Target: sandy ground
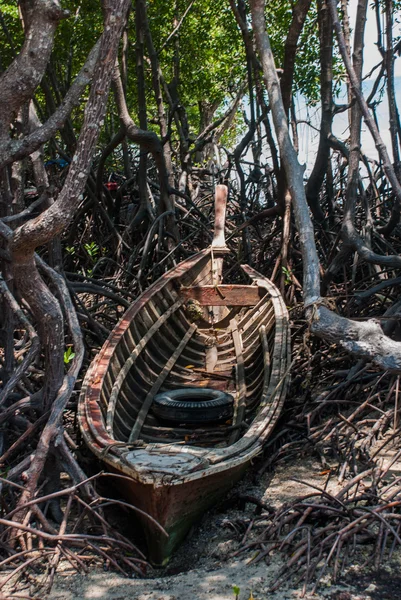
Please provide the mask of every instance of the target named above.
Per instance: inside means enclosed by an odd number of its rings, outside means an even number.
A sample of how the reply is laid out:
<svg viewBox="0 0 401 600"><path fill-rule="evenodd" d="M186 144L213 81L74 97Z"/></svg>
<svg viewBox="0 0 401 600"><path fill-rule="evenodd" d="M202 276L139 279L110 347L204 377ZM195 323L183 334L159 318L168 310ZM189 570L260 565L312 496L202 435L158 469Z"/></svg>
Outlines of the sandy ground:
<svg viewBox="0 0 401 600"><path fill-rule="evenodd" d="M245 561L233 560L221 568L208 570L201 568L174 576L144 580L128 580L121 577L104 573L93 573L87 576L67 577L63 583L59 576L57 586L49 596L55 600L126 600L130 599L143 600L185 600L189 599L210 600L234 600L233 585L240 587L240 600L247 600L252 597L256 600L262 599L277 600L296 599L301 597L301 588L293 589L287 586L277 592L269 593L268 588L280 565L280 561L274 561L268 567L264 564L247 565ZM316 600L320 598L344 600L365 600L373 598L368 592L378 587L369 584L366 593L354 593L353 586L349 585L323 587L319 594L313 596Z"/></svg>
<svg viewBox="0 0 401 600"><path fill-rule="evenodd" d="M283 556L276 554L267 566L263 561L253 565L251 552L234 557L243 536L242 526L253 516L254 506L247 503L245 510L231 507L226 505L207 514L178 551L166 571L152 571L147 579L127 579L116 574L95 569L85 576L70 573L67 566L57 577L56 583L49 597L58 600L235 600L233 585L240 587L239 600L290 600L303 597L318 600L401 600L401 560L385 565L379 573L365 572L351 566L340 585L333 585L327 576L314 596L310 596L311 586L306 596L302 596L302 586L289 582L277 592L269 594L268 590L283 564ZM294 482L292 478L305 480L315 485L322 486L324 482L320 464L305 458L291 465L278 466L274 474L265 474L257 486L253 481L251 472L233 493L247 493L262 499L269 505L277 507L299 495L307 494L308 488L300 483ZM336 483L332 482L332 490L335 491Z"/></svg>

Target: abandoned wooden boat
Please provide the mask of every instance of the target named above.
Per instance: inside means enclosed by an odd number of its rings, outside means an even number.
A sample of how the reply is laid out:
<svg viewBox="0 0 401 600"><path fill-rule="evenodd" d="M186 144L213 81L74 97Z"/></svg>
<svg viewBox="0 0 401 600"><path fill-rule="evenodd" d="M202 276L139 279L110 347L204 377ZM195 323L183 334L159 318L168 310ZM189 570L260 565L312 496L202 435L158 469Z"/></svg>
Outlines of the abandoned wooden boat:
<svg viewBox="0 0 401 600"><path fill-rule="evenodd" d="M125 494L134 505L156 519L168 534L168 538L147 518L142 519L150 558L154 564L163 564L194 522L241 477L252 459L261 452L280 414L287 386L289 362L289 330L287 309L280 294L272 283L249 266L242 266L250 285L222 285L223 258L228 251L224 238L224 226L227 186L216 186L215 235L211 246L179 264L159 279L132 304L111 334L87 373L80 396L79 421L84 438L89 447L112 471L129 476L129 480L122 479Z"/></svg>

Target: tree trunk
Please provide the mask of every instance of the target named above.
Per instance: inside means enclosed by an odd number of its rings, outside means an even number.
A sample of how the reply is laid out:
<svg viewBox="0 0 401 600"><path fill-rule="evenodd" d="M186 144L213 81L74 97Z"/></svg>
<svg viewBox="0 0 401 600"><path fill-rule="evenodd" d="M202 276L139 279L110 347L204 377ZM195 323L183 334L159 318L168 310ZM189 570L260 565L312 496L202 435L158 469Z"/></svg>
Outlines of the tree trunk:
<svg viewBox="0 0 401 600"><path fill-rule="evenodd" d="M321 69L320 80L321 102L321 118L319 140L319 145L313 169L306 186L306 195L308 203L317 222L322 224L325 218L325 216L319 201L320 191L327 171L327 167L330 156L330 149L329 138L331 133L333 113L332 86L333 35L332 31L333 27L329 9L326 0L318 0L318 15L320 47L320 63Z"/></svg>
<svg viewBox="0 0 401 600"><path fill-rule="evenodd" d="M270 103L282 161L285 167L289 188L292 198L303 259L303 279L304 301L312 332L324 339L339 344L353 354L370 359L384 369L401 372L401 343L396 342L385 336L379 324L373 321L357 322L339 316L325 307L325 300L320 297L319 266L312 224L310 217L303 184L303 171L299 163L290 138L286 116L280 92L279 82L267 32L264 13L265 5L264 0L251 0L252 21ZM335 6L333 1L333 11Z"/></svg>

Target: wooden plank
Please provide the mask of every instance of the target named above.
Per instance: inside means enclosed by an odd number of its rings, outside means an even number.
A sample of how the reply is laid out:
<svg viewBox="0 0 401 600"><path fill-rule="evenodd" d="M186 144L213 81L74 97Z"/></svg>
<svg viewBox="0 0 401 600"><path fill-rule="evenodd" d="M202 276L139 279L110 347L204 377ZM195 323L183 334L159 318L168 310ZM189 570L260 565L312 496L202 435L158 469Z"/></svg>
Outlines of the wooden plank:
<svg viewBox="0 0 401 600"><path fill-rule="evenodd" d="M163 275L142 294L128 309L112 332L88 370L83 383L79 400L79 419L81 428L84 432L84 437L92 451L96 454L102 447L107 447L114 442L112 435L107 431L103 416L99 406L100 396L105 378L113 358L114 351L136 315L156 293L160 292L167 285L171 285L173 281L181 282L188 281L188 284L192 284L195 278L195 274L200 270L205 262L210 262L210 247L180 263L171 270ZM215 255L218 249L214 249Z"/></svg>
<svg viewBox="0 0 401 600"><path fill-rule="evenodd" d="M214 235L212 243L212 247L224 248L226 247L225 240L225 223L227 202L228 192L228 186L220 184L216 186L215 193L215 214Z"/></svg>
<svg viewBox="0 0 401 600"><path fill-rule="evenodd" d="M269 350L268 341L266 333L266 326L262 325L260 329L260 337L262 344L263 353L264 369L264 379L262 392L260 404L260 409L264 408L270 399L268 395L269 384L271 364L270 354Z"/></svg>
<svg viewBox="0 0 401 600"><path fill-rule="evenodd" d="M157 393L178 359L185 347L197 328L196 324L192 324L189 328L178 346L171 357L169 358L146 397L139 412L135 423L130 434L128 442L131 443L135 442L138 438L143 424L146 418L154 397Z"/></svg>
<svg viewBox="0 0 401 600"><path fill-rule="evenodd" d="M233 421L233 426L237 426L241 424L245 416L246 400L245 370L241 336L236 319L231 320L232 335L236 358L237 363L236 368L236 396L235 409ZM234 444L238 439L241 433L240 427L236 428L230 436L229 445Z"/></svg>
<svg viewBox="0 0 401 600"><path fill-rule="evenodd" d="M264 406L257 414L256 418L241 439L234 444L223 450L215 448L204 455L213 465L231 462L233 465L234 457L250 453L256 448L261 447L272 431L280 415L285 396L289 378L290 354L290 336L287 309L280 293L274 284L247 265L241 265L244 271L261 286L265 287L273 303L276 321L273 352L270 358L271 363L270 368L271 374L268 389L264 400ZM238 324L241 329L243 320ZM194 452L192 448L186 451Z"/></svg>
<svg viewBox="0 0 401 600"><path fill-rule="evenodd" d="M210 285L189 287L180 289L180 297L187 301L191 299L196 301L202 306L254 306L260 301L261 297L259 286L235 285L225 285L214 286Z"/></svg>
<svg viewBox="0 0 401 600"><path fill-rule="evenodd" d="M110 435L112 435L114 414L119 393L130 369L148 342L152 337L162 326L174 312L178 310L182 304L182 300L178 300L152 325L144 336L139 340L120 371L111 391L107 411L107 430Z"/></svg>

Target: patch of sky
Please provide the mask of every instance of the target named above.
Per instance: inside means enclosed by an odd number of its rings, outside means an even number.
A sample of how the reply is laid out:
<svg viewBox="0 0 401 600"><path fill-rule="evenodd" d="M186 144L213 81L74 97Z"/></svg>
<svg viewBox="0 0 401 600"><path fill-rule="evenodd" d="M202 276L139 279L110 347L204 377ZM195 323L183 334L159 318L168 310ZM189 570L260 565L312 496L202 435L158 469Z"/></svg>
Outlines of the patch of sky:
<svg viewBox="0 0 401 600"><path fill-rule="evenodd" d="M299 146L299 160L306 165L306 175L311 172L319 141L319 133L321 113L319 106L308 106L303 98L299 96L295 99L297 120L300 122L298 126ZM380 88L375 98L380 102L376 108L377 121L381 136L391 157L391 142L389 128L389 110L386 90ZM346 142L349 136L348 111L336 114L333 124L333 134L342 141ZM363 151L367 157L374 160L378 159L377 152L372 137L367 127L363 122L361 143ZM401 101L401 75L395 78L396 101L399 105ZM363 90L366 99L369 95L375 82L371 79L364 82ZM335 103L346 103L346 89L344 85Z"/></svg>
<svg viewBox="0 0 401 600"><path fill-rule="evenodd" d="M313 167L318 146L321 115L320 105L309 106L302 96L298 95L295 99L295 111L298 124L297 130L299 141L299 161L305 165L305 179L310 174ZM376 22L374 9L370 5L368 12L365 33L364 58L364 75L363 90L365 99L369 97L382 59L377 47L377 39ZM376 116L381 136L387 148L390 157L392 157L391 142L389 128L389 112L387 94L383 83L376 92L375 99L378 103L376 107ZM333 132L336 137L343 142L347 142L349 135L348 111L335 115L333 126ZM361 143L364 154L370 159L378 161L378 154L367 126L363 122ZM401 100L401 58L396 58L394 65L396 103L400 106ZM358 0L350 0L348 4L351 27L355 22ZM347 95L346 86L343 85L334 99L337 104L347 104ZM250 148L243 158L248 162L249 173L253 169L253 156ZM400 24L396 18L394 24L393 36L396 41L401 35L401 29ZM265 143L262 154L264 161L271 165L270 153ZM249 101L245 96L243 107L249 119ZM385 31L384 19L382 25L382 31ZM275 134L273 130L273 137L276 141Z"/></svg>

